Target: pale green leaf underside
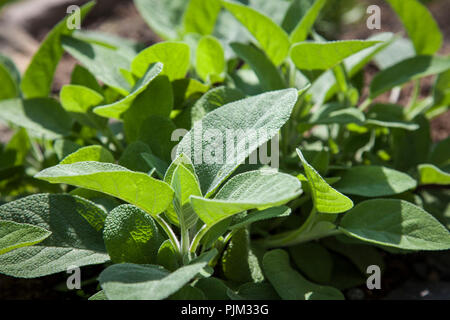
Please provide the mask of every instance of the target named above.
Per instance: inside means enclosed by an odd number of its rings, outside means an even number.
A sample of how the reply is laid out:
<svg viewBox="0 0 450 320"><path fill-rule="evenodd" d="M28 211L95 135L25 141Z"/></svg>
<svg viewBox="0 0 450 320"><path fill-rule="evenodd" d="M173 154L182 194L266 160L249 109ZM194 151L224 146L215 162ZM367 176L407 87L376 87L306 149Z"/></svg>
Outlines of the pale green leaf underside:
<svg viewBox="0 0 450 320"><path fill-rule="evenodd" d="M303 70L326 70L331 68L342 62L346 58L362 50L373 46L379 43L379 41L347 40L342 41L322 42L302 42L292 46L290 55L297 68Z"/></svg>
<svg viewBox="0 0 450 320"><path fill-rule="evenodd" d="M278 249L267 252L264 256L263 261L264 271L269 281L283 300L344 300L343 294L338 290L332 287L317 285L307 280L299 273L292 268L289 261L289 255L284 250Z"/></svg>
<svg viewBox="0 0 450 320"><path fill-rule="evenodd" d="M288 119L297 99L298 94L296 89L285 89L287 90L274 91L229 103L208 113L202 120L194 123L193 129L184 136L177 149L177 154L184 153L191 158L200 181L203 194L207 197L211 195L228 176L259 146L273 137ZM216 146L203 138L204 133L214 133L214 139L223 139L223 143ZM235 152L227 152L227 147L233 148ZM233 136L227 139L227 133L233 133ZM214 157L210 160L211 154L214 149ZM205 151L199 153L200 148Z"/></svg>
<svg viewBox="0 0 450 320"><path fill-rule="evenodd" d="M422 209L404 200L390 199L374 199L359 203L356 207L346 214L342 220L340 228L346 234L364 241L386 246L410 250L446 250L450 248L450 232L431 215Z"/></svg>
<svg viewBox="0 0 450 320"><path fill-rule="evenodd" d="M341 213L346 211L352 208L353 204L352 200L347 197L336 190L329 185L309 163L308 163L299 149L297 149L297 153L300 158L304 168L311 190L315 207L319 212L326 213Z"/></svg>
<svg viewBox="0 0 450 320"><path fill-rule="evenodd" d="M136 84L130 94L123 98L123 99L108 105L98 106L93 111L100 116L118 119L122 119L121 118L122 113L126 111L137 96L145 90L153 79L162 71L163 67L162 63L156 63L155 65L151 66L145 74Z"/></svg>
<svg viewBox="0 0 450 320"><path fill-rule="evenodd" d="M99 145L93 145L84 147L83 147L72 153L63 159L59 164L70 164L78 162L89 161L106 162L110 163L114 163L115 160L113 156L110 151Z"/></svg>
<svg viewBox="0 0 450 320"><path fill-rule="evenodd" d="M247 6L222 0L222 5L229 11L246 27L259 43L261 47L276 66L280 65L283 60L285 59L288 54L290 46L290 41L288 36L284 30L269 18L252 8Z"/></svg>
<svg viewBox="0 0 450 320"><path fill-rule="evenodd" d="M114 196L137 206L152 215L156 215L164 211L172 201L173 191L170 186L162 181L152 178L146 174L139 172L134 172L115 164L97 162L93 161L88 161L62 165L58 165L44 170L38 173L35 177L52 183L64 183L105 193Z"/></svg>
<svg viewBox="0 0 450 320"><path fill-rule="evenodd" d="M450 185L450 173L441 170L435 166L430 164L422 164L418 166L418 167L420 178L420 184L423 185L429 184L444 185Z"/></svg>
<svg viewBox="0 0 450 320"><path fill-rule="evenodd" d="M99 281L108 299L113 300L160 300L165 299L179 290L188 283L200 272L204 269L217 252L211 251L194 263L180 268L171 273L160 266L153 265L119 264L111 266L100 274Z"/></svg>
<svg viewBox="0 0 450 320"><path fill-rule="evenodd" d="M417 186L417 182L407 174L396 170L380 166L356 166L344 171L339 181L334 185L336 189L346 194L361 195L359 196L372 197L387 196L401 193L413 189Z"/></svg>
<svg viewBox="0 0 450 320"><path fill-rule="evenodd" d="M60 194L36 194L0 206L0 220L32 225L48 231L52 234L43 241L31 246L16 249L0 256L0 272L11 276L27 278L38 277L64 271L71 266L80 266L102 263L108 261L109 257L106 253L101 235L98 228L92 228L88 221L98 220L107 215L105 211L93 203L80 197Z"/></svg>
<svg viewBox="0 0 450 320"><path fill-rule="evenodd" d="M191 203L195 211L202 221L209 226L213 225L237 213L256 208L262 210L274 206L278 206L284 204L300 195L302 191L300 182L294 177L285 174L266 171L251 171L237 175L228 181L217 194L214 199L208 199L192 196Z"/></svg>
<svg viewBox="0 0 450 320"><path fill-rule="evenodd" d="M38 243L42 241L51 235L51 232L43 228L35 226L28 224L18 223L11 221L6 221L0 220L0 255L12 250L22 247L30 246Z"/></svg>

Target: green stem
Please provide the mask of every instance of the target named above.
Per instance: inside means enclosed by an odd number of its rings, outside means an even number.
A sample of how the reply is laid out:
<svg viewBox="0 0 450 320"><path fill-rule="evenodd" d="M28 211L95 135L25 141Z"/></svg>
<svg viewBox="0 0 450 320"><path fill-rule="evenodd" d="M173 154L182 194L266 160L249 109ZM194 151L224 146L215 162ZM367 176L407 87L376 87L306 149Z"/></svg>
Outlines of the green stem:
<svg viewBox="0 0 450 320"><path fill-rule="evenodd" d="M365 111L372 102L372 99L369 97L365 99L361 105L360 103L359 110L364 111Z"/></svg>
<svg viewBox="0 0 450 320"><path fill-rule="evenodd" d="M182 256L189 252L190 247L189 230L185 227L185 223L180 223L181 227L181 248L180 246Z"/></svg>
<svg viewBox="0 0 450 320"><path fill-rule="evenodd" d="M414 84L413 93L407 107L406 108L407 110L411 110L415 105L419 96L420 92L420 80L418 79L414 81Z"/></svg>
<svg viewBox="0 0 450 320"><path fill-rule="evenodd" d="M175 234L172 229L168 224L160 215L157 215L153 217L155 218L155 219L158 223L163 229L166 233L172 243L173 247L180 253L181 253L180 248L181 250L180 244Z"/></svg>
<svg viewBox="0 0 450 320"><path fill-rule="evenodd" d="M207 233L210 228L205 224L206 225L203 225L194 237L191 244L189 251L193 253L196 252L197 249L203 236Z"/></svg>

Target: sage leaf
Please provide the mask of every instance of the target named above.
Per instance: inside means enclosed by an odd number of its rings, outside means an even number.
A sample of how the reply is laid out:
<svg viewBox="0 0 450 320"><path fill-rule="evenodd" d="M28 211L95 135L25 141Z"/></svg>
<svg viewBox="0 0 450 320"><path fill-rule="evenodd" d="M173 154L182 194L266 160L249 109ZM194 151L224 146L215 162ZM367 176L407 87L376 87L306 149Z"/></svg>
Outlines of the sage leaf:
<svg viewBox="0 0 450 320"><path fill-rule="evenodd" d="M260 87L265 91L277 90L281 89L286 88L286 84L279 71L268 57L259 49L250 45L243 44L239 43L231 43L231 47L235 53L247 63L254 71L260 81Z"/></svg>
<svg viewBox="0 0 450 320"><path fill-rule="evenodd" d="M329 185L311 165L307 162L302 153L298 148L297 153L303 165L308 181L309 186L310 186L315 208L320 212L325 213L335 214L344 212L352 208L353 204L352 200L347 197L336 190Z"/></svg>
<svg viewBox="0 0 450 320"><path fill-rule="evenodd" d="M47 97L51 90L51 86L53 82L53 77L59 62L64 52L61 46L61 36L73 34L73 29L70 29L68 21L78 14L80 23L96 3L92 1L82 6L79 12L76 12L71 15L66 17L53 28L42 43L38 50L34 55L23 76L21 83L21 88L23 95L27 98Z"/></svg>
<svg viewBox="0 0 450 320"><path fill-rule="evenodd" d="M328 250L318 243L314 242L309 242L302 244L289 248L289 252L296 266L309 278L314 282L323 283L329 283L332 277L333 265L333 259Z"/></svg>
<svg viewBox="0 0 450 320"><path fill-rule="evenodd" d="M374 199L361 202L345 215L341 222L340 229L346 234L364 241L385 246L410 250L446 250L450 248L450 232L443 226L432 216L422 209L404 200L390 199Z"/></svg>
<svg viewBox="0 0 450 320"><path fill-rule="evenodd" d="M210 196L229 175L259 146L273 137L288 119L297 99L297 92L294 88L266 93L245 99L229 103L208 113L202 120L195 123L192 130L184 136L177 149L177 154L184 153L192 159L199 179L203 195ZM235 136L226 139L234 144L230 146L225 146L223 143L216 147L209 141L203 138L204 134L214 133L216 139L225 139L228 130ZM216 160L209 158L214 150ZM233 148L234 152L226 152L227 147ZM245 136L246 143L241 142ZM255 137L255 131L259 137Z"/></svg>
<svg viewBox="0 0 450 320"><path fill-rule="evenodd" d="M15 99L0 100L0 119L10 122L20 127L26 128L31 135L48 139L56 139L70 134L72 125L72 121L67 113L58 102L50 98L36 98L27 100Z"/></svg>
<svg viewBox="0 0 450 320"><path fill-rule="evenodd" d="M150 66L155 63L162 63L164 67L160 75L167 75L170 81L171 81L185 77L190 65L190 47L185 43L172 41L168 41L155 44L140 52L133 60L131 64L131 72L138 77L143 77Z"/></svg>
<svg viewBox="0 0 450 320"><path fill-rule="evenodd" d="M1 255L15 249L36 244L43 241L51 235L51 232L43 228L31 225L30 224L18 223L11 221L6 221L0 220L0 255Z"/></svg>
<svg viewBox="0 0 450 320"><path fill-rule="evenodd" d="M417 182L410 176L402 172L382 166L356 166L342 172L341 179L333 187L346 194L358 195L368 197L388 196L402 193L408 190L414 189L417 185Z"/></svg>
<svg viewBox="0 0 450 320"><path fill-rule="evenodd" d="M292 60L298 69L305 70L327 70L339 64L346 58L362 50L373 46L379 43L378 41L348 40L342 41L318 42L303 42L295 44L292 47L290 53Z"/></svg>
<svg viewBox="0 0 450 320"><path fill-rule="evenodd" d="M205 36L200 39L196 51L196 71L200 78L211 83L217 82L221 80L221 76L225 69L226 64L225 61L224 52L222 46L218 40L212 36Z"/></svg>
<svg viewBox="0 0 450 320"><path fill-rule="evenodd" d="M398 0L388 0L388 2L398 15L400 18L407 31L409 36L414 44L415 50L418 55L432 55L438 51L442 45L443 37L438 25L429 11L426 6L419 1L413 0L406 1Z"/></svg>
<svg viewBox="0 0 450 320"><path fill-rule="evenodd" d="M328 0L316 0L298 23L294 30L290 33L290 41L293 43L301 42L306 40L310 31L320 12Z"/></svg>
<svg viewBox="0 0 450 320"><path fill-rule="evenodd" d="M420 185L434 184L439 185L450 185L450 173L441 170L435 166L430 164L422 164L418 166L418 169L420 177Z"/></svg>
<svg viewBox="0 0 450 320"><path fill-rule="evenodd" d="M262 210L267 208L284 204L300 195L302 191L300 181L294 177L286 174L260 170L262 171L251 171L237 175L230 179L219 191L213 199L208 199L195 196L191 196L191 203L195 211L202 221L208 226L212 226L225 219L237 213L256 208Z"/></svg>
<svg viewBox="0 0 450 320"><path fill-rule="evenodd" d="M83 147L72 153L63 159L59 164L70 164L78 162L89 161L105 162L110 163L114 163L115 161L114 157L110 151L101 146L96 145L89 146Z"/></svg>
<svg viewBox="0 0 450 320"><path fill-rule="evenodd" d="M95 219L100 222L106 216L106 212L94 203L79 197L60 194L35 194L0 206L0 220L5 221L12 221L18 223L32 225L46 230L52 234L44 240L34 245L16 249L0 256L0 273L15 277L28 278L38 277L65 271L71 266L75 265L80 266L98 264L108 261L109 257L106 253L100 231L90 226L85 217L91 217L91 221Z"/></svg>
<svg viewBox="0 0 450 320"><path fill-rule="evenodd" d="M154 265L118 264L109 267L100 274L99 280L100 284L109 300L160 300L165 299L179 290L193 279L207 266L209 262L218 252L213 250L203 256L192 264L184 266L171 273L159 266Z"/></svg>
<svg viewBox="0 0 450 320"><path fill-rule="evenodd" d="M207 1L199 0L190 0L183 17L183 28L184 33L197 33L203 35L208 35L212 33L214 29L215 23L221 8L220 0L211 0Z"/></svg>
<svg viewBox="0 0 450 320"><path fill-rule="evenodd" d="M275 289L278 294L282 299L289 300L343 300L344 298L343 294L338 290L332 287L322 286L311 283L302 276L290 266L289 255L284 250L278 249L267 252L264 256L263 261L264 271L269 281Z"/></svg>
<svg viewBox="0 0 450 320"><path fill-rule="evenodd" d="M222 1L223 7L233 14L234 17L242 23L255 38L275 66L279 66L283 60L287 57L289 51L290 45L289 37L283 29L266 16L254 9L250 7L240 4L227 1Z"/></svg>
<svg viewBox="0 0 450 320"><path fill-rule="evenodd" d="M69 164L63 164L48 168L38 173L35 177L52 183L64 183L108 194L121 199L137 206L152 215L156 215L164 211L172 201L173 191L169 185L162 181L157 180L141 172L134 172L115 164L88 161Z"/></svg>
<svg viewBox="0 0 450 320"><path fill-rule="evenodd" d="M137 96L145 90L153 79L160 73L163 67L162 63L157 63L151 66L145 74L136 84L130 93L123 99L108 105L104 105L96 107L93 111L97 114L104 117L108 117L117 119L121 119L122 113L126 111Z"/></svg>
<svg viewBox="0 0 450 320"><path fill-rule="evenodd" d="M400 62L378 73L373 79L370 85L370 96L372 99L393 88L404 84L409 81L419 79L431 75L438 74L450 69L450 57L428 56L417 56Z"/></svg>
<svg viewBox="0 0 450 320"><path fill-rule="evenodd" d="M268 219L286 217L290 215L291 211L290 207L284 206L280 206L278 207L274 207L244 215L244 216L240 217L232 221L234 222L228 227L230 230L234 230L242 228L247 226L255 222L264 220Z"/></svg>
<svg viewBox="0 0 450 320"><path fill-rule="evenodd" d="M103 237L107 251L114 263L125 263L148 264L155 263L158 251L161 244L165 240L154 221L146 212L132 205L121 205L112 210L107 216L103 233Z"/></svg>

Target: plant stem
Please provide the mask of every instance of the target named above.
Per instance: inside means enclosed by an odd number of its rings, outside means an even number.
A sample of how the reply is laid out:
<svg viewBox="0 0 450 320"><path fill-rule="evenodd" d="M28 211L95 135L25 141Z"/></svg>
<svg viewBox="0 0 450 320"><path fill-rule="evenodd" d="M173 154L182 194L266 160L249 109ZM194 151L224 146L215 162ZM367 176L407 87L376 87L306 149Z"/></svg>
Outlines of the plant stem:
<svg viewBox="0 0 450 320"><path fill-rule="evenodd" d="M414 84L413 93L409 102L406 108L408 111L414 108L420 93L420 80L418 79L414 81Z"/></svg>
<svg viewBox="0 0 450 320"><path fill-rule="evenodd" d="M181 252L180 244L175 234L172 229L168 224L160 215L157 215L154 217L155 219L163 229L165 231L169 238L172 243L173 246L180 254Z"/></svg>
<svg viewBox="0 0 450 320"><path fill-rule="evenodd" d="M192 241L191 245L189 249L190 252L194 253L197 249L203 236L205 235L210 228L205 224L206 225L203 225L194 237Z"/></svg>
<svg viewBox="0 0 450 320"><path fill-rule="evenodd" d="M365 99L361 105L360 103L359 110L364 111L366 110L368 106L372 103L372 99L369 97Z"/></svg>
<svg viewBox="0 0 450 320"><path fill-rule="evenodd" d="M181 255L183 256L187 253L189 252L190 247L189 230L186 228L185 223L181 223L180 221L181 233L181 248L180 246L181 251Z"/></svg>

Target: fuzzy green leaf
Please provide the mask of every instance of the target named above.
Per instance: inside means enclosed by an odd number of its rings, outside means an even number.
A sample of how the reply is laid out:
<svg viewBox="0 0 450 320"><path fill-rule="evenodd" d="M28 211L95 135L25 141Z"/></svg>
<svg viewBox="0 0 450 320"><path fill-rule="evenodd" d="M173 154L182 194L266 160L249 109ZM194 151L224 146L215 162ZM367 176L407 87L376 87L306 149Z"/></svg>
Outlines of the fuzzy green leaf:
<svg viewBox="0 0 450 320"><path fill-rule="evenodd" d="M268 279L282 299L289 300L343 300L344 298L343 294L338 290L332 287L322 286L311 283L291 267L289 260L289 255L284 250L278 249L267 252L264 256L263 261L264 271Z"/></svg>
<svg viewBox="0 0 450 320"><path fill-rule="evenodd" d="M379 43L378 41L348 40L343 41L321 42L303 42L293 45L291 51L290 55L297 68L303 70L327 70L339 64L346 58L360 51L373 46Z"/></svg>
<svg viewBox="0 0 450 320"><path fill-rule="evenodd" d="M0 255L1 255L15 249L36 244L43 241L51 235L51 232L43 228L31 225L30 224L18 223L11 221L6 221L0 220Z"/></svg>
<svg viewBox="0 0 450 320"><path fill-rule="evenodd" d="M160 63L155 63L157 64L151 66L145 74L136 84L132 90L129 95L118 101L108 105L104 105L94 108L94 112L100 116L118 119L121 119L121 115L128 109L137 96L145 90L149 85L152 80L160 73L164 66Z"/></svg>
<svg viewBox="0 0 450 320"><path fill-rule="evenodd" d="M431 75L438 74L447 70L450 69L450 57L441 57L437 56L433 57L429 56L417 56L400 62L376 74L370 85L370 96L372 99L389 90L394 87L402 85L410 81L422 78Z"/></svg>
<svg viewBox="0 0 450 320"><path fill-rule="evenodd" d="M159 266L153 265L145 265L147 266L132 264L117 264L109 267L100 274L99 281L108 299L115 300L158 300L165 299L179 290L188 283L207 266L209 262L217 253L217 251L210 251L191 264L182 267L171 273Z"/></svg>
<svg viewBox="0 0 450 320"><path fill-rule="evenodd" d="M297 99L297 89L287 89L278 91L269 92L245 99L229 103L207 114L202 120L195 123L192 130L184 136L177 149L177 154L185 153L192 159L201 185L203 194L211 195L228 176L259 146L273 137L288 119ZM220 139L227 140L234 144L226 146L231 143L220 143ZM227 133L232 132L234 136L226 139ZM226 148L233 148L235 152L227 152ZM218 142L216 146L209 140L214 140ZM201 146L202 152L197 151ZM207 136L214 132L214 136ZM214 156L211 155L214 150Z"/></svg>
<svg viewBox="0 0 450 320"><path fill-rule="evenodd" d="M422 164L418 166L418 169L420 177L420 185L432 184L441 185L450 185L450 173L441 170L435 166L430 164Z"/></svg>
<svg viewBox="0 0 450 320"><path fill-rule="evenodd" d="M16 277L31 278L61 272L74 265L79 266L104 263L109 260L104 247L100 232L90 226L87 219L100 221L106 216L106 212L93 203L82 198L74 196L58 194L36 194L0 206L0 220L28 224L50 231L51 235L43 241L35 245L16 249L0 256L0 273Z"/></svg>
<svg viewBox="0 0 450 320"><path fill-rule="evenodd" d="M438 51L442 45L443 37L438 25L425 5L416 0L387 0L388 2L399 16L409 35L414 44L417 55L432 55Z"/></svg>
<svg viewBox="0 0 450 320"><path fill-rule="evenodd" d="M214 82L218 82L220 79L222 74L225 70L225 58L223 49L221 43L217 39L212 36L205 36L200 39L196 51L196 71L200 78L205 81Z"/></svg>
<svg viewBox="0 0 450 320"><path fill-rule="evenodd" d="M414 189L418 184L415 180L405 173L381 166L355 166L343 172L339 181L334 185L336 189L346 194L358 195L368 197L388 196L402 193L408 190Z"/></svg>
<svg viewBox="0 0 450 320"><path fill-rule="evenodd" d="M59 164L70 164L78 162L89 161L93 161L113 163L115 162L114 156L112 155L110 151L99 145L93 145L84 147L83 147L72 153L63 159Z"/></svg>
<svg viewBox="0 0 450 320"><path fill-rule="evenodd" d="M290 37L291 42L294 43L300 42L306 40L310 31L320 12L324 6L327 0L316 0L312 6L308 10L302 18L298 23L294 30L291 32Z"/></svg>
<svg viewBox="0 0 450 320"><path fill-rule="evenodd" d="M197 33L203 35L208 35L212 33L214 29L217 17L221 9L221 5L219 0L210 0L206 1L202 0L189 0L189 3L184 14L183 19L184 33Z"/></svg>
<svg viewBox="0 0 450 320"><path fill-rule="evenodd" d="M256 208L262 210L267 208L284 204L300 195L302 191L301 184L298 179L286 174L267 171L251 171L237 175L229 180L219 191L213 200L194 196L191 197L191 202L195 211L202 221L209 226L214 225L223 220L237 213Z"/></svg>
<svg viewBox="0 0 450 320"><path fill-rule="evenodd" d="M161 73L163 75L167 75L170 81L171 81L185 77L190 65L190 48L186 43L168 41L155 44L140 52L133 60L131 64L131 70L137 77L142 77L151 64L159 62L163 64L163 69Z"/></svg>
<svg viewBox="0 0 450 320"><path fill-rule="evenodd" d="M326 213L339 213L344 212L352 208L353 204L352 200L347 197L336 190L329 185L320 175L306 160L303 156L302 152L297 148L297 153L300 158L304 168L312 194L315 207L319 212Z"/></svg>
<svg viewBox="0 0 450 320"><path fill-rule="evenodd" d="M226 1L222 1L222 5L230 12L234 15L235 18L241 22L256 39L259 43L261 47L267 55L276 66L280 65L287 56L289 51L290 45L289 37L283 29L266 16L254 9L250 7L240 4Z"/></svg>
<svg viewBox="0 0 450 320"><path fill-rule="evenodd" d="M114 263L122 263L126 262L140 264L148 264L155 263L158 250L164 239L153 219L144 211L132 205L122 205L112 210L108 215L105 221L105 227L103 232L103 236L108 253Z"/></svg>
<svg viewBox="0 0 450 320"><path fill-rule="evenodd" d="M69 28L70 24L67 22L72 20L78 13L76 12L69 16L68 16L56 25L50 32L42 43L40 47L33 57L23 77L21 84L22 93L26 98L47 97L51 90L51 86L53 82L53 77L59 62L63 54L63 50L61 46L61 37L64 35L70 35L74 30ZM79 15L80 23L95 4L92 0L80 8Z"/></svg>
<svg viewBox="0 0 450 320"><path fill-rule="evenodd" d="M166 209L172 201L173 191L168 184L150 177L146 174L139 172L134 172L115 164L88 161L69 164L63 164L48 168L38 173L35 177L52 183L64 183L105 193L114 196L137 206L152 215L157 215Z"/></svg>
<svg viewBox="0 0 450 320"><path fill-rule="evenodd" d="M0 119L10 122L17 126L25 128L33 135L50 139L55 139L70 134L72 124L72 120L60 104L53 99L49 98L35 98L30 100L12 99L4 100L0 101Z"/></svg>
<svg viewBox="0 0 450 320"><path fill-rule="evenodd" d="M359 203L357 206L345 215L341 222L340 229L346 234L364 241L386 246L410 250L446 250L450 248L450 232L432 216L422 209L404 200L390 199L374 199Z"/></svg>

